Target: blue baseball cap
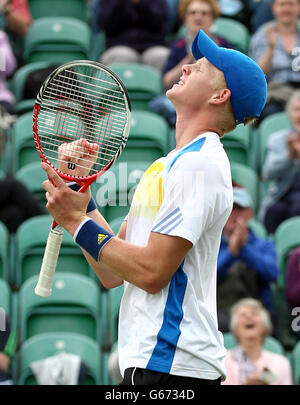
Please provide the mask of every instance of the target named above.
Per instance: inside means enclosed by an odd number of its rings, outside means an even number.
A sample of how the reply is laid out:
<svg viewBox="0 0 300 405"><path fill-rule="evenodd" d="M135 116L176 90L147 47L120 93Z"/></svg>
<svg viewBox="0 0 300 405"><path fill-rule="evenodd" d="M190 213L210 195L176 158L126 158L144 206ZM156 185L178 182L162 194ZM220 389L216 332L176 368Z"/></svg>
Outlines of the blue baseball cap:
<svg viewBox="0 0 300 405"><path fill-rule="evenodd" d="M203 30L199 30L194 39L192 45L192 51L196 60L200 59L204 57L213 65L224 73L225 80L228 88L231 92L231 97L230 99L237 124L244 123L244 120L249 117L259 117L265 105L267 94L267 84L266 77L264 73L254 60L242 53L236 50L220 47L205 34Z"/></svg>
<svg viewBox="0 0 300 405"><path fill-rule="evenodd" d="M244 188L240 187L233 187L233 202L243 208L253 208L253 203L252 199L248 193Z"/></svg>

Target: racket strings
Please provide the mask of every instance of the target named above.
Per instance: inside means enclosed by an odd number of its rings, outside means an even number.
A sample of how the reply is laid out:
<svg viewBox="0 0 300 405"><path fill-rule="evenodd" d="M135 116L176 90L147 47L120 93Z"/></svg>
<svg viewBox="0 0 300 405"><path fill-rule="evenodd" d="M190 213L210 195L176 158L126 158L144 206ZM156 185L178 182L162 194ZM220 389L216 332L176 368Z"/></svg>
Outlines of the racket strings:
<svg viewBox="0 0 300 405"><path fill-rule="evenodd" d="M56 166L67 161L59 159L58 150L60 145L84 138L90 142L97 143L99 150L94 167L90 168L91 164L95 159L95 155L84 154L78 162L78 151L66 147L64 151L65 156L76 161L76 165L84 169L89 168L90 172L97 172L106 166L115 157L121 146L124 129L127 122L127 114L123 91L116 82L77 72L65 70L50 82L44 93L38 119L39 137L44 154L49 161ZM109 77L106 73L105 77Z"/></svg>

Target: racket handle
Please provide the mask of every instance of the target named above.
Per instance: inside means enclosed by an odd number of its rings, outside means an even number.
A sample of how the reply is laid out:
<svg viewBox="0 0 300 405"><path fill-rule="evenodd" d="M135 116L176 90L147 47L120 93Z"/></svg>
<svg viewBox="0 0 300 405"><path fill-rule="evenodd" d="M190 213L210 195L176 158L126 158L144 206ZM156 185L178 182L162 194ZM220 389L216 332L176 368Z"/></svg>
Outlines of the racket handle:
<svg viewBox="0 0 300 405"><path fill-rule="evenodd" d="M45 250L41 268L39 276L38 282L35 288L35 294L43 297L47 297L51 295L52 291L52 284L53 278L55 271L58 258L63 235L62 227L57 226L54 228L52 228L49 234Z"/></svg>

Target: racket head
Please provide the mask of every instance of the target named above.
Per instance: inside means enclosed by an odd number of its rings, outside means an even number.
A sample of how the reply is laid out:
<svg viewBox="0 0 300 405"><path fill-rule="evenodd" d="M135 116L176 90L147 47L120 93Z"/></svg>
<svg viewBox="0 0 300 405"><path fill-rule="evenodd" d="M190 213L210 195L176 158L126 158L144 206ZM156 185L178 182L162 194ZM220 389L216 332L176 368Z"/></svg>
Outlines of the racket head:
<svg viewBox="0 0 300 405"><path fill-rule="evenodd" d="M130 128L131 106L127 90L120 78L108 67L97 62L86 60L76 60L62 65L55 69L44 82L37 96L33 111L33 134L36 147L42 161L52 166L59 175L66 180L81 183L90 183L110 167L121 154L126 144ZM86 166L91 165L91 160L95 160L92 167L88 173L82 176L76 176L72 174L72 160L76 159L76 152L73 147L74 141L81 142L82 139L98 145L99 149L96 156L88 157L79 161L83 171L87 171ZM63 165L59 158L58 149L62 145L67 146L67 156L70 160L69 170L61 169Z"/></svg>

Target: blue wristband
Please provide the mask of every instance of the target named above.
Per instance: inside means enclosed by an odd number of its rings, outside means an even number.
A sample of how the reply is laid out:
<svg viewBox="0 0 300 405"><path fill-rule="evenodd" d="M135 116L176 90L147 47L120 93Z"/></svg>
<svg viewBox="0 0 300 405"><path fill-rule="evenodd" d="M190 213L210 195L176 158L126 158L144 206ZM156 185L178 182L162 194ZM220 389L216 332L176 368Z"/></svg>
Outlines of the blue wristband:
<svg viewBox="0 0 300 405"><path fill-rule="evenodd" d="M97 261L99 261L100 254L103 248L114 236L114 235L110 233L95 222L91 219L86 219L79 227L78 231L75 232L74 237L75 242L77 243L93 257Z"/></svg>
<svg viewBox="0 0 300 405"><path fill-rule="evenodd" d="M88 213L96 209L97 209L97 205L93 197L91 197L90 201L87 207L86 213ZM68 185L72 190L77 191L82 187L78 185L78 184L74 182L75 183L68 183Z"/></svg>

